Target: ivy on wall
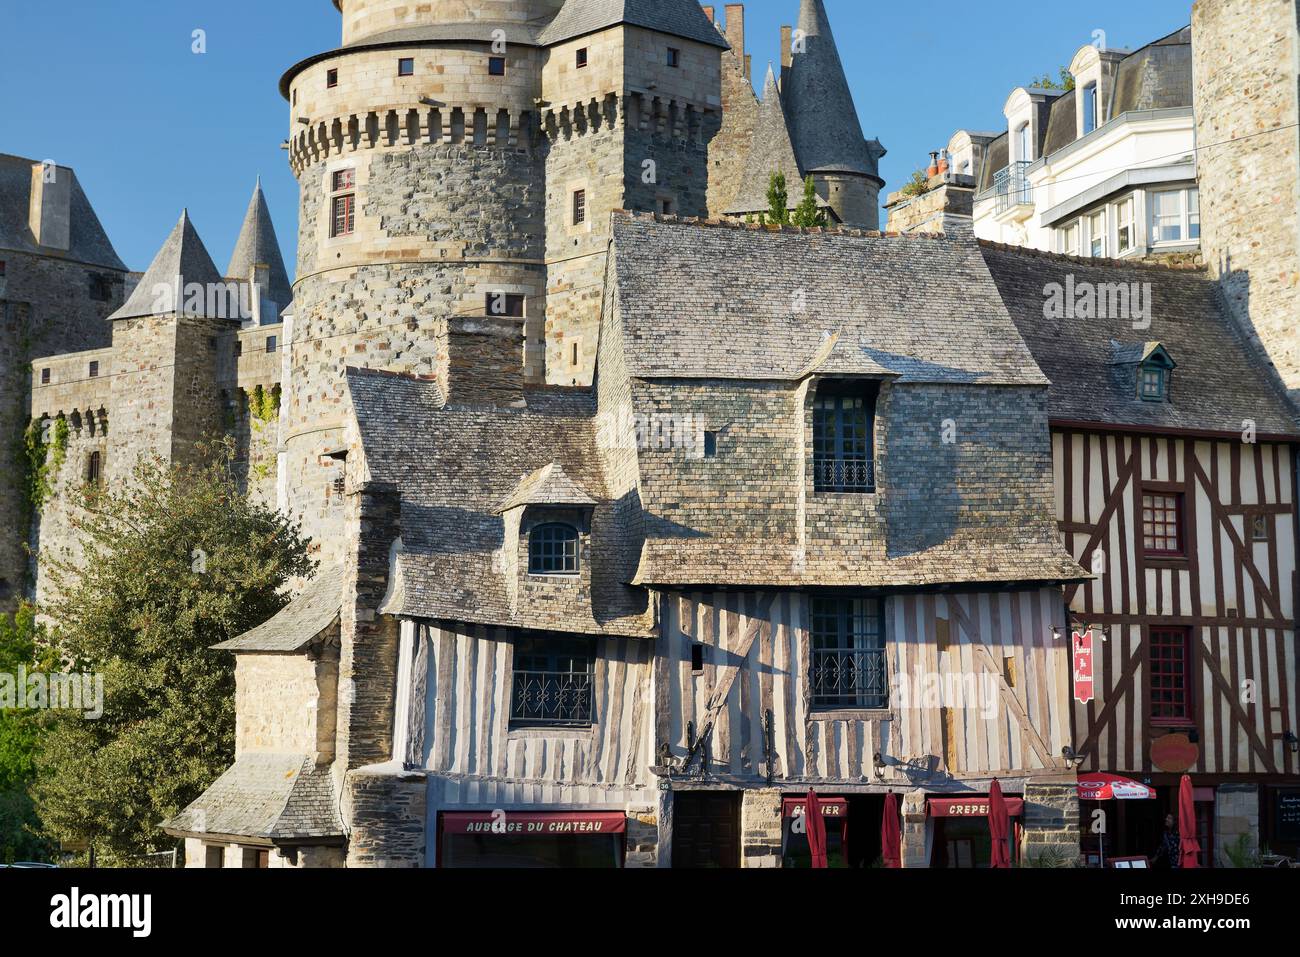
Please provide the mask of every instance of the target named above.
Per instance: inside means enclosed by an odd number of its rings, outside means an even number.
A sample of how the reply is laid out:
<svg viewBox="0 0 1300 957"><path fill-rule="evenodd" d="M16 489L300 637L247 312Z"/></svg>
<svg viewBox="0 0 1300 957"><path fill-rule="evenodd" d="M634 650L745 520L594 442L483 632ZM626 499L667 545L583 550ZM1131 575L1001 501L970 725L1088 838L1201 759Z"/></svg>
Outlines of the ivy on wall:
<svg viewBox="0 0 1300 957"><path fill-rule="evenodd" d="M62 414L49 423L43 420L31 422L24 435L24 445L21 460L25 468L23 484L29 515L39 513L53 492L55 481L66 459L70 433L68 421Z"/></svg>
<svg viewBox="0 0 1300 957"><path fill-rule="evenodd" d="M280 392L278 388L266 389L258 384L249 395L249 419L252 432L260 437L267 427L278 420L280 408ZM250 473L259 480L267 479L271 474L274 457L251 464Z"/></svg>

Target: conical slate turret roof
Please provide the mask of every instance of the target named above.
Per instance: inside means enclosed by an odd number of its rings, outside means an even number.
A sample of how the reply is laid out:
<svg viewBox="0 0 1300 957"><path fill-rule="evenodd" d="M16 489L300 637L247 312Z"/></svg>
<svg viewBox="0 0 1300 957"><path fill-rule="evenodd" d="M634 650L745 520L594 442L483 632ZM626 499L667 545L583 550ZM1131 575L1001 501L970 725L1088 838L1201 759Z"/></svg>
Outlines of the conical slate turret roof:
<svg viewBox="0 0 1300 957"><path fill-rule="evenodd" d="M796 50L783 91L796 157L805 171L844 171L878 176L877 161L866 143L822 0L802 0L798 28L803 47Z"/></svg>
<svg viewBox="0 0 1300 957"><path fill-rule="evenodd" d="M260 291L262 296L281 307L287 306L292 298L291 288L274 227L259 179L250 202L226 275L231 278L247 282L256 266L266 266L269 270L268 286Z"/></svg>
<svg viewBox="0 0 1300 957"><path fill-rule="evenodd" d="M546 47L624 23L724 48L729 46L695 0L569 0L552 21L542 32L538 41Z"/></svg>
<svg viewBox="0 0 1300 957"><path fill-rule="evenodd" d="M108 318L115 320L167 314L204 315L206 306L187 303L186 290L197 284L205 290L204 304L214 299L205 292L225 284L189 218L186 209L126 303Z"/></svg>
<svg viewBox="0 0 1300 957"><path fill-rule="evenodd" d="M769 207L767 193L771 177L776 171L785 174L791 209L797 206L802 196L802 174L796 158L773 68L769 63L758 118L742 182L731 213L742 214L766 211Z"/></svg>

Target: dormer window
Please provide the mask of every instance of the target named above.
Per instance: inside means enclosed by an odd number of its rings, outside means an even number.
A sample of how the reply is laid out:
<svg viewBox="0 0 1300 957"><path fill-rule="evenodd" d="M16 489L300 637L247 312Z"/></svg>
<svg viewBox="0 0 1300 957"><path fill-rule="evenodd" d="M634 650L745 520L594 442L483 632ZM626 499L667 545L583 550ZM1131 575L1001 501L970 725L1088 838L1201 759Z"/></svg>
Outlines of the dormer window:
<svg viewBox="0 0 1300 957"><path fill-rule="evenodd" d="M878 383L862 380L830 381L822 382L818 389L813 409L814 471L814 486L816 492L872 493L876 490L874 464L874 419Z"/></svg>
<svg viewBox="0 0 1300 957"><path fill-rule="evenodd" d="M1145 365L1139 369L1139 394L1142 399L1148 401L1164 401L1166 397L1167 370L1157 365Z"/></svg>
<svg viewBox="0 0 1300 957"><path fill-rule="evenodd" d="M1165 348L1156 342L1146 345L1144 356L1138 364L1137 375L1137 391L1140 399L1150 402L1168 402L1170 380L1175 364Z"/></svg>
<svg viewBox="0 0 1300 957"><path fill-rule="evenodd" d="M550 523L537 526L532 530L529 540L529 575L577 575L579 571L579 532L574 526L562 523Z"/></svg>

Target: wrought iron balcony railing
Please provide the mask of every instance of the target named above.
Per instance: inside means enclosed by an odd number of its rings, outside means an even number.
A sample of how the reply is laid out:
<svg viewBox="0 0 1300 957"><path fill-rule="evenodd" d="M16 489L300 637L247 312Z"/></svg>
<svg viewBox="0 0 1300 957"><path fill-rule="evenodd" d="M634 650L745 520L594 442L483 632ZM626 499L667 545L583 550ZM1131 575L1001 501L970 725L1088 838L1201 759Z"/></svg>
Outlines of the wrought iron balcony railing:
<svg viewBox="0 0 1300 957"><path fill-rule="evenodd" d="M814 708L884 709L888 707L888 688L886 655L884 649L813 649L811 664L812 704Z"/></svg>
<svg viewBox="0 0 1300 957"><path fill-rule="evenodd" d="M816 491L831 492L875 492L874 462L871 458L864 456L844 456L840 457L814 456L814 481Z"/></svg>
<svg viewBox="0 0 1300 957"><path fill-rule="evenodd" d="M1014 206L1023 205L1031 205L1033 201L1033 189L1028 176L1029 161L1015 161L996 173L994 179L994 191L997 203L997 212L1002 213Z"/></svg>
<svg viewBox="0 0 1300 957"><path fill-rule="evenodd" d="M593 679L589 672L559 672L515 671L513 677L511 725L515 727L543 726L580 727L591 726L593 719Z"/></svg>

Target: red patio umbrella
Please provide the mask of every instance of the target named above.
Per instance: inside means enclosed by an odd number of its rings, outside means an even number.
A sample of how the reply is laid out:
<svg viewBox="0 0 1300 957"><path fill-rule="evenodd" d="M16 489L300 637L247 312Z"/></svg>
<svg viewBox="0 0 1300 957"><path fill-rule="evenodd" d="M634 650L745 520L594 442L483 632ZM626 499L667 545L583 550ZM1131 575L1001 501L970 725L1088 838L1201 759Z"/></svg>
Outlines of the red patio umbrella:
<svg viewBox="0 0 1300 957"><path fill-rule="evenodd" d="M1010 868L1010 863L1007 841L1009 829L1009 818L999 781L995 777L990 788L988 818L992 844L990 868Z"/></svg>
<svg viewBox="0 0 1300 957"><path fill-rule="evenodd" d="M804 811L806 831L814 869L828 869L827 850L827 843L824 819L820 801L815 791L810 789L806 798Z"/></svg>
<svg viewBox="0 0 1300 957"><path fill-rule="evenodd" d="M1201 848L1198 840L1193 788L1189 774L1183 774L1180 783L1178 802L1178 822L1180 837L1180 867L1185 868L1199 868L1198 858Z"/></svg>
<svg viewBox="0 0 1300 957"><path fill-rule="evenodd" d="M901 868L901 847L900 824L897 800L896 796L892 791L886 794L881 829L881 842L883 859L886 868Z"/></svg>

